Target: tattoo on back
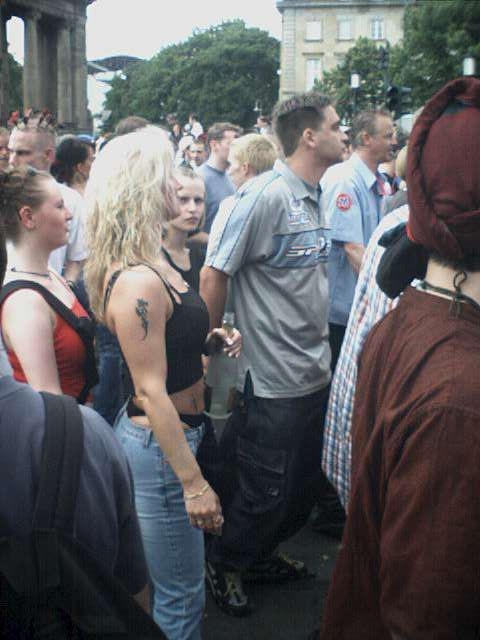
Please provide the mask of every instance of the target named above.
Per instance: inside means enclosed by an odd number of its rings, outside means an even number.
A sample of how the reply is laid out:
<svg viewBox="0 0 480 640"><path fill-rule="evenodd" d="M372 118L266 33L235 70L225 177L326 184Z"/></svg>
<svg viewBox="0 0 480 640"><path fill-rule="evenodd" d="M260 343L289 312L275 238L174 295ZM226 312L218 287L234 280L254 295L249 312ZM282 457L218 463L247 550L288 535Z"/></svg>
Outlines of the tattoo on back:
<svg viewBox="0 0 480 640"><path fill-rule="evenodd" d="M148 301L138 297L137 301L136 310L135 308L136 313L139 317L141 319L142 327L145 333L144 337L142 339L144 341L148 334L149 319L148 321Z"/></svg>

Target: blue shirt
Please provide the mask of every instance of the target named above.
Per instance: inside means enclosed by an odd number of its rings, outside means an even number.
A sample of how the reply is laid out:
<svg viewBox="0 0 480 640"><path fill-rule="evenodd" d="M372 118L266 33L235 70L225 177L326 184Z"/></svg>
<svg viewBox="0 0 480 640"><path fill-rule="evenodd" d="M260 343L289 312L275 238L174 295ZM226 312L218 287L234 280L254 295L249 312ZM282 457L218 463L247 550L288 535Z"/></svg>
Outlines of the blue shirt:
<svg viewBox="0 0 480 640"><path fill-rule="evenodd" d="M206 209L205 222L202 230L210 234L211 227L214 219L217 213L222 200L235 193L235 189L233 184L227 173L219 170L214 167L207 161L200 167L198 173L204 178L206 193Z"/></svg>
<svg viewBox="0 0 480 640"><path fill-rule="evenodd" d="M327 170L321 181L322 193L322 205L330 232L330 238L332 242L328 268L330 295L330 310L329 321L346 327L353 299L358 275L349 262L344 247L344 243L355 243L366 246L371 236L381 219L383 197L378 180L385 183L379 174L374 174L355 152L348 161L333 166Z"/></svg>

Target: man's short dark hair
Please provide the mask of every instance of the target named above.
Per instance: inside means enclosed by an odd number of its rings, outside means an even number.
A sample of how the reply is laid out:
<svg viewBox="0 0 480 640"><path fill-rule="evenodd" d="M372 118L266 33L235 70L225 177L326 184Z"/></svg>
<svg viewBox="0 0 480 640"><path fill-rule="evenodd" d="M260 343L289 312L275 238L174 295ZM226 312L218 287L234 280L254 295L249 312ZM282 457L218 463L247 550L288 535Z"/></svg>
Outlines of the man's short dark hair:
<svg viewBox="0 0 480 640"><path fill-rule="evenodd" d="M361 112L354 118L349 136L352 141L352 145L354 149L364 146L364 134L374 135L378 132L377 125L379 117L385 117L391 119L391 115L389 111L380 109L378 110L366 110Z"/></svg>
<svg viewBox="0 0 480 640"><path fill-rule="evenodd" d="M142 117L133 115L135 116L129 116L120 120L117 124L114 132L116 136L120 136L125 135L146 127L150 122L146 119Z"/></svg>
<svg viewBox="0 0 480 640"><path fill-rule="evenodd" d="M324 120L325 116L324 112L326 107L331 106L331 102L330 98L317 92L313 91L296 95L276 104L273 113L273 124L274 130L281 144L286 157L291 156L296 150L302 135L306 128L317 129L321 125Z"/></svg>
<svg viewBox="0 0 480 640"><path fill-rule="evenodd" d="M217 122L212 125L208 130L207 134L207 138L209 143L213 140L220 141L224 138L224 136L227 131L231 131L235 132L239 136L242 132L242 128L238 126L228 122Z"/></svg>

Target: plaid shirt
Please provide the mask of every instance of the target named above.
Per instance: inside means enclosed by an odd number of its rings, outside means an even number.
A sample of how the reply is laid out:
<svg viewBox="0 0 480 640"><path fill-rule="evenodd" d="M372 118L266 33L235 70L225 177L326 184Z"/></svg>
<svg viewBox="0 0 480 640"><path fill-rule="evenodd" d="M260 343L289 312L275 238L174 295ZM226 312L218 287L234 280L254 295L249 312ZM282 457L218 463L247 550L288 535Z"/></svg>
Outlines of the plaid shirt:
<svg viewBox="0 0 480 640"><path fill-rule="evenodd" d="M384 217L373 234L366 249L358 279L351 311L344 339L332 383L325 425L322 466L327 476L338 492L341 501L346 509L349 497L351 478L351 434L352 416L358 369L357 365L359 356L369 332L374 325L396 306L398 299L392 301L379 289L375 279L377 268L384 251L377 243L383 233L408 219L408 206L404 205Z"/></svg>

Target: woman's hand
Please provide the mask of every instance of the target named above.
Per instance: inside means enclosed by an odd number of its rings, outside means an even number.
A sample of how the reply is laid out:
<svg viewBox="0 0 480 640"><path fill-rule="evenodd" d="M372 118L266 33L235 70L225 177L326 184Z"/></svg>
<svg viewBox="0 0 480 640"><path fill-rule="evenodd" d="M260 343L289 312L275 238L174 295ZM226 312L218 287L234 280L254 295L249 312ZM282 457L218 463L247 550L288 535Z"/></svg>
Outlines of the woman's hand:
<svg viewBox="0 0 480 640"><path fill-rule="evenodd" d="M210 355L219 351L223 346L223 351L230 357L238 358L241 352L243 345L243 338L240 332L234 327L230 332L223 328L216 328L211 331L207 337L207 347Z"/></svg>
<svg viewBox="0 0 480 640"><path fill-rule="evenodd" d="M209 484L205 482L199 491L189 493L184 490L184 496L186 508L192 526L196 527L202 530L215 535L220 535L224 521L220 502L218 497Z"/></svg>

